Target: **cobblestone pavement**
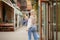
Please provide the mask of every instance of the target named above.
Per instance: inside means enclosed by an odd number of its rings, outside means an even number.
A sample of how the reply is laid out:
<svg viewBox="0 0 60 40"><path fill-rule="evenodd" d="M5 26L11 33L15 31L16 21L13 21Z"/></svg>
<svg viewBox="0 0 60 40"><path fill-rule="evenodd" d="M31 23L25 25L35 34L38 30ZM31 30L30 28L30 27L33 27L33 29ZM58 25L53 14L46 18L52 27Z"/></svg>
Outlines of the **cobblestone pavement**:
<svg viewBox="0 0 60 40"><path fill-rule="evenodd" d="M0 32L0 40L28 40L28 37L25 25L24 27L22 27L14 32ZM32 38L32 40L33 40L33 39Z"/></svg>

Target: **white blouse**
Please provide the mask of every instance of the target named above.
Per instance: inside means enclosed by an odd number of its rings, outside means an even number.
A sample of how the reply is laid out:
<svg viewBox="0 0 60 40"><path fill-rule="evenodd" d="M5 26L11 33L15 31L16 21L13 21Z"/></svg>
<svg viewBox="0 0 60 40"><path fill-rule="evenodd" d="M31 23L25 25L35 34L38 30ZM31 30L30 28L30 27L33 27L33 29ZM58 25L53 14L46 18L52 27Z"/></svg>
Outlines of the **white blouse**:
<svg viewBox="0 0 60 40"><path fill-rule="evenodd" d="M29 29L31 27L37 23L34 21L36 21L35 17L31 16L30 17L28 20L27 28Z"/></svg>

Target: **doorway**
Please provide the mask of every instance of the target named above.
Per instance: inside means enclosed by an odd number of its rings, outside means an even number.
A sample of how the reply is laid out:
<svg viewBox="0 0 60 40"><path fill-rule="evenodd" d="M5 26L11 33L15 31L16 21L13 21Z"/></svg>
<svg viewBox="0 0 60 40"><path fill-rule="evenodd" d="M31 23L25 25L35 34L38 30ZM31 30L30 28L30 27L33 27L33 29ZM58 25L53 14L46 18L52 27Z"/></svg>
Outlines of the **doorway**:
<svg viewBox="0 0 60 40"><path fill-rule="evenodd" d="M60 15L60 11L59 13L60 9L59 6L60 8L59 4L60 6L60 1L59 0L55 0L51 1L53 0L46 1L42 0L41 2L40 0L40 26L41 24L40 29L41 29L40 34L41 37L39 38L42 40L59 40L60 27L59 25L60 23L60 17L59 19Z"/></svg>

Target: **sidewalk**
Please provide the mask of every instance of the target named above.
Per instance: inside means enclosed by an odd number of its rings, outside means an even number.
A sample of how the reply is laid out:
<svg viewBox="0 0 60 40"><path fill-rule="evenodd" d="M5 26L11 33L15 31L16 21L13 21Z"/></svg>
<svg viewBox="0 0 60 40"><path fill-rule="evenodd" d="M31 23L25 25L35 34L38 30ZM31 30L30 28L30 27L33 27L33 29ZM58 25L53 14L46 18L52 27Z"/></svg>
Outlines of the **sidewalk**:
<svg viewBox="0 0 60 40"><path fill-rule="evenodd" d="M26 29L26 27L21 27L21 28L17 30L14 32L0 32L0 40L28 40L28 35Z"/></svg>

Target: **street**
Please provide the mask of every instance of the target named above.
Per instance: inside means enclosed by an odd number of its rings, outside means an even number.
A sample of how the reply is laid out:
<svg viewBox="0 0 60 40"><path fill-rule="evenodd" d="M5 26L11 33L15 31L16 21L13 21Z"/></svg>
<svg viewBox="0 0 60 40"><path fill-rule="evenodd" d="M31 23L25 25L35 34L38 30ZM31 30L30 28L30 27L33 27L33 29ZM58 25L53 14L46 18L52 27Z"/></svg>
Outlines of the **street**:
<svg viewBox="0 0 60 40"><path fill-rule="evenodd" d="M0 40L28 40L28 35L26 29L26 27L25 26L20 28L14 32L0 32Z"/></svg>

